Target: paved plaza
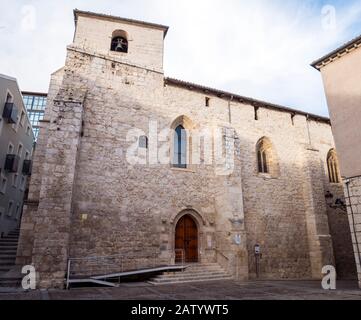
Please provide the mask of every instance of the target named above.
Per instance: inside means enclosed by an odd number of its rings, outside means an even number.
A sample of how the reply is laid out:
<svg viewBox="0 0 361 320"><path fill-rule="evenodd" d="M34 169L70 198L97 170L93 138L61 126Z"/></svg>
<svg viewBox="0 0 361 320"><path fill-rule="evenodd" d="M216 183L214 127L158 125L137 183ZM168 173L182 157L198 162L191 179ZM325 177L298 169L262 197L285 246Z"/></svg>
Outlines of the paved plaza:
<svg viewBox="0 0 361 320"><path fill-rule="evenodd" d="M341 281L337 283L338 288L334 291L326 291L322 289L320 282L310 281L261 281L245 282L241 283L233 281L219 281L217 282L211 282L156 286L146 283L126 283L122 284L117 288L74 288L68 291L62 290L38 290L26 292L15 289L0 288L0 300L361 300L361 291L358 287L356 281Z"/></svg>

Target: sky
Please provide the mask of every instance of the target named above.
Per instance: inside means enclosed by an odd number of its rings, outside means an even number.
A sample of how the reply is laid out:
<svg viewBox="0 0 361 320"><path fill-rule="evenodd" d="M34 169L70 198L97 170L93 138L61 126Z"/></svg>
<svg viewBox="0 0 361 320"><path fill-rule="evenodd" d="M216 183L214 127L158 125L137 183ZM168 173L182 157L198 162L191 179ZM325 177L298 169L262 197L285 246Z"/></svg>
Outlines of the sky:
<svg viewBox="0 0 361 320"><path fill-rule="evenodd" d="M311 67L310 63L346 42L361 34L361 0L327 1L293 0L90 0L0 0L0 72L17 78L21 90L47 92L51 73L64 65L67 45L71 44L74 32L73 8L163 24L170 27L165 43L164 71L167 76L216 88L313 113L328 116L328 111L320 73Z"/></svg>

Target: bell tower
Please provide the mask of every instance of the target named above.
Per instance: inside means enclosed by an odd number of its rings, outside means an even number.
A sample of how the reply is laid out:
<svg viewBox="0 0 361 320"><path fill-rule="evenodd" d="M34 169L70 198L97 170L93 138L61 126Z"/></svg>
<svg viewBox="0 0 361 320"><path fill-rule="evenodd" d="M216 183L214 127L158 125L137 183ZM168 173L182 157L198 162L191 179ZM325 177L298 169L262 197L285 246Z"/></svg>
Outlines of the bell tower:
<svg viewBox="0 0 361 320"><path fill-rule="evenodd" d="M72 47L88 52L89 54L103 56L112 60L133 66L144 68L149 70L163 73L164 39L168 30L167 26L108 15L82 11L74 9L75 31Z"/></svg>

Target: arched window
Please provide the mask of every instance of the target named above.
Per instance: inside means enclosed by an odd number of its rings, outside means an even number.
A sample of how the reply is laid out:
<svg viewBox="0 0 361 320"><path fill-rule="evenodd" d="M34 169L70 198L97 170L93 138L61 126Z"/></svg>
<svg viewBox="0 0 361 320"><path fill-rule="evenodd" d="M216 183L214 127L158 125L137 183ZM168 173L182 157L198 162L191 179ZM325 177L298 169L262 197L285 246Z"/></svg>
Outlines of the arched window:
<svg viewBox="0 0 361 320"><path fill-rule="evenodd" d="M174 150L173 163L174 167L181 168L187 168L187 134L185 128L181 125L180 125L175 128L174 137Z"/></svg>
<svg viewBox="0 0 361 320"><path fill-rule="evenodd" d="M128 37L126 32L122 30L117 30L113 32L112 36L111 47L111 51L127 53L128 51Z"/></svg>
<svg viewBox="0 0 361 320"><path fill-rule="evenodd" d="M269 173L269 170L267 160L267 155L266 150L260 150L262 149L258 150L258 171L261 173Z"/></svg>
<svg viewBox="0 0 361 320"><path fill-rule="evenodd" d="M334 149L333 149L329 151L327 158L327 164L328 168L329 178L330 183L340 183L340 174L339 170L338 163L337 155Z"/></svg>
<svg viewBox="0 0 361 320"><path fill-rule="evenodd" d="M269 174L273 176L273 177L277 177L279 175L279 171L277 159L276 154L271 142L268 138L264 137L258 141L258 142L256 146L257 162L257 169L259 173Z"/></svg>

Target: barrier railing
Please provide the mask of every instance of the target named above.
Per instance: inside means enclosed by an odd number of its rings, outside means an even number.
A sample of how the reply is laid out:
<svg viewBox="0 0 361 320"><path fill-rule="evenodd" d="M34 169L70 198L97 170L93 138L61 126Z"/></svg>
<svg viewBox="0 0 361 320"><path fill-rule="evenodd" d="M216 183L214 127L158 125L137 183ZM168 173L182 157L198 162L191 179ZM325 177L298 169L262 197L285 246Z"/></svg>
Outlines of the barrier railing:
<svg viewBox="0 0 361 320"><path fill-rule="evenodd" d="M73 279L79 279L101 275L106 275L116 273L121 273L133 271L150 269L158 267L169 266L169 263L164 263L164 259L161 259L159 252L148 254L145 256L126 256L122 255L104 256L99 256L80 258L69 258L67 268L66 287L68 290L70 281ZM181 249L176 249L174 252L175 257L173 265L185 265L185 251Z"/></svg>
<svg viewBox="0 0 361 320"><path fill-rule="evenodd" d="M174 258L175 264L179 264L184 265L185 263L185 250L183 249L176 249L174 250L175 256L175 260Z"/></svg>

